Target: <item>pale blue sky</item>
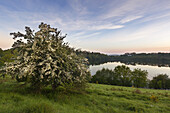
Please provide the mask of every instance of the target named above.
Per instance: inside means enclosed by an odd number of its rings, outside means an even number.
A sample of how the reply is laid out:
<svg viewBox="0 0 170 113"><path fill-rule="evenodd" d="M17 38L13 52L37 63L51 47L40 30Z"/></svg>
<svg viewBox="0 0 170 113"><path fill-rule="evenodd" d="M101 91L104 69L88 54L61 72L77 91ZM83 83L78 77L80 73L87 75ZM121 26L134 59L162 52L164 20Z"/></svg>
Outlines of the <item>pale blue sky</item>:
<svg viewBox="0 0 170 113"><path fill-rule="evenodd" d="M24 26L29 26L33 29L37 29L40 22L44 22L48 24L61 30L63 34L68 34L65 40L70 43L70 46L83 49L83 50L96 51L110 54L114 53L137 52L169 52L170 50L170 0L0 0L0 48L6 49L11 47L13 40L9 33L16 31L24 31Z"/></svg>

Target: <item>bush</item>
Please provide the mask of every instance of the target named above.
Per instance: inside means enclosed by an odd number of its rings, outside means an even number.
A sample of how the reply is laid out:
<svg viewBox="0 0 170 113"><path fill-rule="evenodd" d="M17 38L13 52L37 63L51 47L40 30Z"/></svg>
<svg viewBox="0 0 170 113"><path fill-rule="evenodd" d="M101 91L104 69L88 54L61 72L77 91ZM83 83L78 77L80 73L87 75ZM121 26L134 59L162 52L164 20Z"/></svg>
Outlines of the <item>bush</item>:
<svg viewBox="0 0 170 113"><path fill-rule="evenodd" d="M153 94L150 98L150 100L156 103L157 101L158 103L158 97L154 95Z"/></svg>
<svg viewBox="0 0 170 113"><path fill-rule="evenodd" d="M141 90L137 89L132 93L141 94L142 93Z"/></svg>
<svg viewBox="0 0 170 113"><path fill-rule="evenodd" d="M134 69L132 72L132 79L134 87L138 87L137 88L141 87L145 87L147 84L147 80L148 72L145 70L138 69Z"/></svg>
<svg viewBox="0 0 170 113"><path fill-rule="evenodd" d="M114 74L112 70L107 69L103 68L103 69L96 72L96 73L91 80L91 82L95 83L104 84L112 84L112 79L110 78L112 78Z"/></svg>
<svg viewBox="0 0 170 113"><path fill-rule="evenodd" d="M147 80L148 72L144 70L138 69L134 69L134 71L131 71L130 68L124 65L120 65L122 66L118 66L113 70L105 69L103 68L102 70L98 70L94 76L92 77L91 82L95 83L106 84L116 85L123 86L131 86L133 85L135 87L146 87L147 83Z"/></svg>
<svg viewBox="0 0 170 113"><path fill-rule="evenodd" d="M153 79L149 82L149 86L150 88L161 89L170 89L170 78L168 78L168 75L164 74L160 74L155 77L153 77Z"/></svg>
<svg viewBox="0 0 170 113"><path fill-rule="evenodd" d="M81 86L87 82L87 80L90 76L87 65L86 64L88 63L87 59L77 56L74 49L69 47L67 43L64 43L63 39L67 36L61 36L61 33L55 28L51 28L50 25L49 25L42 23L39 26L39 31L35 32L28 27L25 27L26 34L23 34L19 32L17 33L11 33L14 37L12 38L16 40L13 45L13 48L17 49L19 53L19 55L15 61L11 63L6 64L5 69L7 74L8 73L15 77L16 77L19 82L24 82L31 83L32 87L38 89L40 89L48 85L51 85L53 89L54 89L59 86L63 86L66 84L71 84L74 86Z"/></svg>
<svg viewBox="0 0 170 113"><path fill-rule="evenodd" d="M116 76L117 76L119 83L118 85L125 86L132 86L132 76L130 68L124 65L120 66L115 67L114 71Z"/></svg>

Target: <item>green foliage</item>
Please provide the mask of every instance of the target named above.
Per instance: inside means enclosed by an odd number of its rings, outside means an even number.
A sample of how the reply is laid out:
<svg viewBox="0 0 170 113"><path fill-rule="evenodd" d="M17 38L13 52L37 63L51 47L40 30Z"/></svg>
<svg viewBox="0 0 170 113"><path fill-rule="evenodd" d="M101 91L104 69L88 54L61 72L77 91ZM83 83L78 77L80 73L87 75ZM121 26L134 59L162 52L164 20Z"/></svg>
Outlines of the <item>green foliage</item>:
<svg viewBox="0 0 170 113"><path fill-rule="evenodd" d="M169 66L170 64L170 53L138 53L140 54L134 53L126 53L122 55L118 55L114 56L115 55L109 55L96 52L82 51L79 49L75 51L78 56L80 56L84 57L88 59L90 65L95 65L102 64L108 62L113 62L118 61L126 64L130 64L135 65L137 62L137 64L150 65L167 66ZM5 50L5 52L1 49L0 50L0 66L3 66L4 64L4 62L6 62L10 61L11 58L10 57L5 57L5 55L6 54L10 54L7 52L12 50L11 49L7 50ZM19 53L12 54L15 58L16 56ZM6 58L2 58L3 56Z"/></svg>
<svg viewBox="0 0 170 113"><path fill-rule="evenodd" d="M116 76L118 77L120 87L121 86L131 86L132 84L131 83L132 81L131 72L130 68L124 65L120 66L115 67L114 71Z"/></svg>
<svg viewBox="0 0 170 113"><path fill-rule="evenodd" d="M132 76L133 84L135 87L145 87L147 84L147 80L148 72L145 70L138 69L134 69L132 72Z"/></svg>
<svg viewBox="0 0 170 113"><path fill-rule="evenodd" d="M18 55L17 50L12 48L12 49L5 50L3 51L0 47L0 67L4 66L5 64L5 62L13 62L17 56Z"/></svg>
<svg viewBox="0 0 170 113"><path fill-rule="evenodd" d="M111 56L104 54L96 52L81 51L79 48L77 51L76 49L76 54L80 56L82 56L88 59L90 65L96 65L108 62L112 61L113 58Z"/></svg>
<svg viewBox="0 0 170 113"><path fill-rule="evenodd" d="M17 80L23 82L31 83L32 87L40 89L45 86L50 85L55 89L55 88L59 86L63 86L66 84L71 84L74 86L79 85L77 86L82 86L79 84L85 84L90 75L88 70L87 69L87 60L82 57L78 57L75 52L74 49L70 48L67 43L64 43L63 40L66 36L61 36L61 33L55 28L51 28L50 25L49 25L42 23L39 26L39 31L35 32L28 27L25 27L26 34L23 34L19 32L17 33L10 33L15 37L12 37L16 40L13 45L13 48L18 50L19 55L15 61L11 63L8 63L5 67L6 73L10 74L11 75L17 77Z"/></svg>
<svg viewBox="0 0 170 113"><path fill-rule="evenodd" d="M150 98L150 100L154 102L158 102L158 97L154 95L153 94Z"/></svg>
<svg viewBox="0 0 170 113"><path fill-rule="evenodd" d="M135 53L125 53L125 54L118 56L114 56L112 57L113 61L119 61L123 63L129 64L133 64L133 65L137 63L137 64L150 65L166 66L170 66L170 53L137 53L139 54Z"/></svg>
<svg viewBox="0 0 170 113"><path fill-rule="evenodd" d="M95 52L90 52L86 51L76 50L76 53L79 55L86 57L89 61L90 64L93 65L102 64L108 62L122 62L122 63L135 65L137 62L137 64L150 65L167 66L170 66L170 53L126 53L122 55L108 55Z"/></svg>
<svg viewBox="0 0 170 113"><path fill-rule="evenodd" d="M159 90L147 89L137 88L143 93L133 93L136 89L136 88L117 86L110 85L92 84L90 83L88 88L85 89L84 93L72 92L63 92L63 89L57 89L56 91L52 91L47 87L42 90L41 94L36 94L32 92L30 88L26 85L21 87L21 83L16 83L14 79L9 81L5 78L7 81L0 84L0 113L169 113L170 109L169 105L170 99L170 90ZM160 100L155 102L149 98L153 95ZM0 80L4 80L1 77Z"/></svg>
<svg viewBox="0 0 170 113"><path fill-rule="evenodd" d="M148 73L146 70L142 70L137 68L132 71L131 72L130 68L124 65L120 66L118 66L113 70L106 69L98 70L94 76L92 76L91 82L94 83L106 84L122 86L130 86L134 87L141 88L147 87L157 89L170 89L170 78L168 78L168 75L164 74L160 74L152 79L153 80L149 80L147 79Z"/></svg>
<svg viewBox="0 0 170 113"><path fill-rule="evenodd" d="M142 93L141 90L137 89L133 92L135 93L140 94Z"/></svg>
<svg viewBox="0 0 170 113"><path fill-rule="evenodd" d="M148 72L144 70L138 69L134 69L134 71L131 71L130 68L124 65L120 66L116 66L114 70L105 69L103 68L102 70L98 70L94 76L92 76L92 78L91 82L96 83L97 80L100 84L107 84L123 86L132 86L132 85L136 87L146 87L147 85L147 80Z"/></svg>
<svg viewBox="0 0 170 113"><path fill-rule="evenodd" d="M113 79L110 78L112 78L114 73L113 72L112 70L107 69L103 68L102 70L97 71L95 75L92 77L91 81L95 83L98 82L96 83L103 84L112 84Z"/></svg>
<svg viewBox="0 0 170 113"><path fill-rule="evenodd" d="M149 85L150 88L161 89L170 89L170 78L168 78L168 75L164 74L159 74L158 76L154 77L153 78L150 82Z"/></svg>

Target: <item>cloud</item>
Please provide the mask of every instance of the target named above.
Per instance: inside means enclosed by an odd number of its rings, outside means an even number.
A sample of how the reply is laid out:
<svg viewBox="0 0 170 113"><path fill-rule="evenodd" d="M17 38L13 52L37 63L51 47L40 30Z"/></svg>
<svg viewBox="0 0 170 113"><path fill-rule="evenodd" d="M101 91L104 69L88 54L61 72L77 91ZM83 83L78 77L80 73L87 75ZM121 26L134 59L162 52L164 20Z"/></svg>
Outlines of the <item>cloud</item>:
<svg viewBox="0 0 170 113"><path fill-rule="evenodd" d="M72 34L71 37L78 37L86 34L86 32L77 32L79 33Z"/></svg>
<svg viewBox="0 0 170 113"><path fill-rule="evenodd" d="M69 21L60 19L55 19L57 20L46 20L47 22L52 24L53 25L58 24L63 30L71 32L72 31L87 31L85 32L90 31L102 30L117 29L122 28L125 26L123 25L116 25L110 22L100 21L92 22L94 21L84 20L72 20L70 19ZM38 22L40 22L39 20Z"/></svg>
<svg viewBox="0 0 170 113"><path fill-rule="evenodd" d="M117 25L107 24L105 25L98 25L90 27L89 28L89 29L94 30L110 30L108 29L112 30L110 29L116 29L123 28L125 26L123 25Z"/></svg>
<svg viewBox="0 0 170 113"><path fill-rule="evenodd" d="M166 18L169 18L170 17L170 13L164 12L162 12L158 14L154 14L147 16L139 21L138 23L142 23L150 21L158 20Z"/></svg>
<svg viewBox="0 0 170 113"><path fill-rule="evenodd" d="M127 0L129 1L120 2L119 4L114 2L114 1L109 4L108 3L107 9L109 10L105 11L106 12L102 15L100 15L100 18L104 19L115 18L120 18L130 15L141 15L144 10L145 10L146 2L143 0L142 1L136 0ZM150 4L152 0L148 1L147 0L147 4Z"/></svg>
<svg viewBox="0 0 170 113"><path fill-rule="evenodd" d="M123 32L122 30L122 35L120 31L119 33L115 35L114 33L112 34L108 34L111 36L105 36L104 42L103 44L103 40L98 40L98 48L100 47L102 51L109 51L109 50L113 52L117 50L118 51L144 51L149 50L147 51L155 50L156 47L158 52L160 48L160 51L169 51L170 49L167 48L168 47L170 48L169 43L170 39L169 38L170 34L168 30L170 29L170 22L167 21L155 23L138 28L133 32L129 31Z"/></svg>
<svg viewBox="0 0 170 113"><path fill-rule="evenodd" d="M71 37L71 40L80 40L78 41L90 38L92 38L97 35L101 34L101 32L96 32L88 34L83 34L85 33L82 32L78 33L69 37Z"/></svg>
<svg viewBox="0 0 170 113"><path fill-rule="evenodd" d="M125 23L130 22L137 19L144 17L142 16L131 16L127 17L121 20L120 23L124 24Z"/></svg>
<svg viewBox="0 0 170 113"><path fill-rule="evenodd" d="M18 31L24 30L24 26L28 25L29 26L34 29L37 29L37 27L40 22L44 22L51 25L52 27L56 27L64 33L68 33L68 42L79 47L96 49L109 48L115 48L119 49L121 46L127 48L127 46L134 44L136 46L146 42L147 36L151 44L151 39L159 41L158 38L162 36L167 37L166 35L169 35L169 32L164 28L168 29L167 25L170 25L168 22L170 19L168 19L170 16L170 1L166 0L160 2L160 0L107 0L109 1L99 0L94 1L88 0L81 0L55 1L46 1L36 0L36 2L30 1L32 2L26 3L22 2L22 3L15 1L8 4L6 1L7 6L3 5L4 6L0 5L0 23L0 30L6 35L2 37L6 37L11 31ZM144 42L138 42L138 40L142 40L143 38ZM82 41L79 45L74 43ZM22 5L22 8L18 7ZM7 38L2 38L5 40ZM158 45L161 44L157 42ZM164 42L161 43L165 44ZM1 43L2 46L2 40Z"/></svg>
<svg viewBox="0 0 170 113"><path fill-rule="evenodd" d="M120 20L123 22L121 23L126 23L126 19L127 21L128 22L138 18L142 18L139 16L146 17L154 14L157 15L159 11L161 14L162 12L167 11L170 9L170 1L164 1L160 2L160 0L131 0L125 1L119 0L122 2L117 2L113 1L108 4L107 4L104 6L108 8L102 13L102 14L98 16L99 19L108 20L110 21L111 20L113 21L114 18L115 22Z"/></svg>
<svg viewBox="0 0 170 113"><path fill-rule="evenodd" d="M90 13L89 12L87 8L87 6L86 8L83 4L82 6L82 2L79 0L72 0L68 1L69 3L69 4L76 14L82 15L86 15Z"/></svg>
<svg viewBox="0 0 170 113"><path fill-rule="evenodd" d="M89 40L93 40L101 34L101 32L96 32L88 34L85 34L82 32L79 33L75 33L77 34L70 36L65 40L66 42L69 41L69 42L72 47L81 48L87 48L85 49L89 48L85 46L89 45L90 48L91 46L92 42L95 46L95 43L93 43L94 42Z"/></svg>
<svg viewBox="0 0 170 113"><path fill-rule="evenodd" d="M79 39L92 38L94 38L92 37L100 34L100 32L96 32L94 33L93 33L86 35L80 37Z"/></svg>

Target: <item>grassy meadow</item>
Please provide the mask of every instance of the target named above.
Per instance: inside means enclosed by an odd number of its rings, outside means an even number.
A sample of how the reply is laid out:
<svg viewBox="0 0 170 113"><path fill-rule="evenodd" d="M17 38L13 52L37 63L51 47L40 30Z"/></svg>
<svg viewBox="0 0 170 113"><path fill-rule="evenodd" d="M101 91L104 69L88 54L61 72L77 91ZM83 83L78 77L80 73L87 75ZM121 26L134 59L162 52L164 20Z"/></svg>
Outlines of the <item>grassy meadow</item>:
<svg viewBox="0 0 170 113"><path fill-rule="evenodd" d="M0 113L170 113L170 90L162 90L144 89L128 87L114 86L109 85L93 84L89 83L87 88L83 91L80 92L76 91L67 91L63 88L59 88L54 92L49 88L43 89L41 93L35 93L27 86L29 85L24 85L8 78L3 78L5 79L0 78Z"/></svg>

